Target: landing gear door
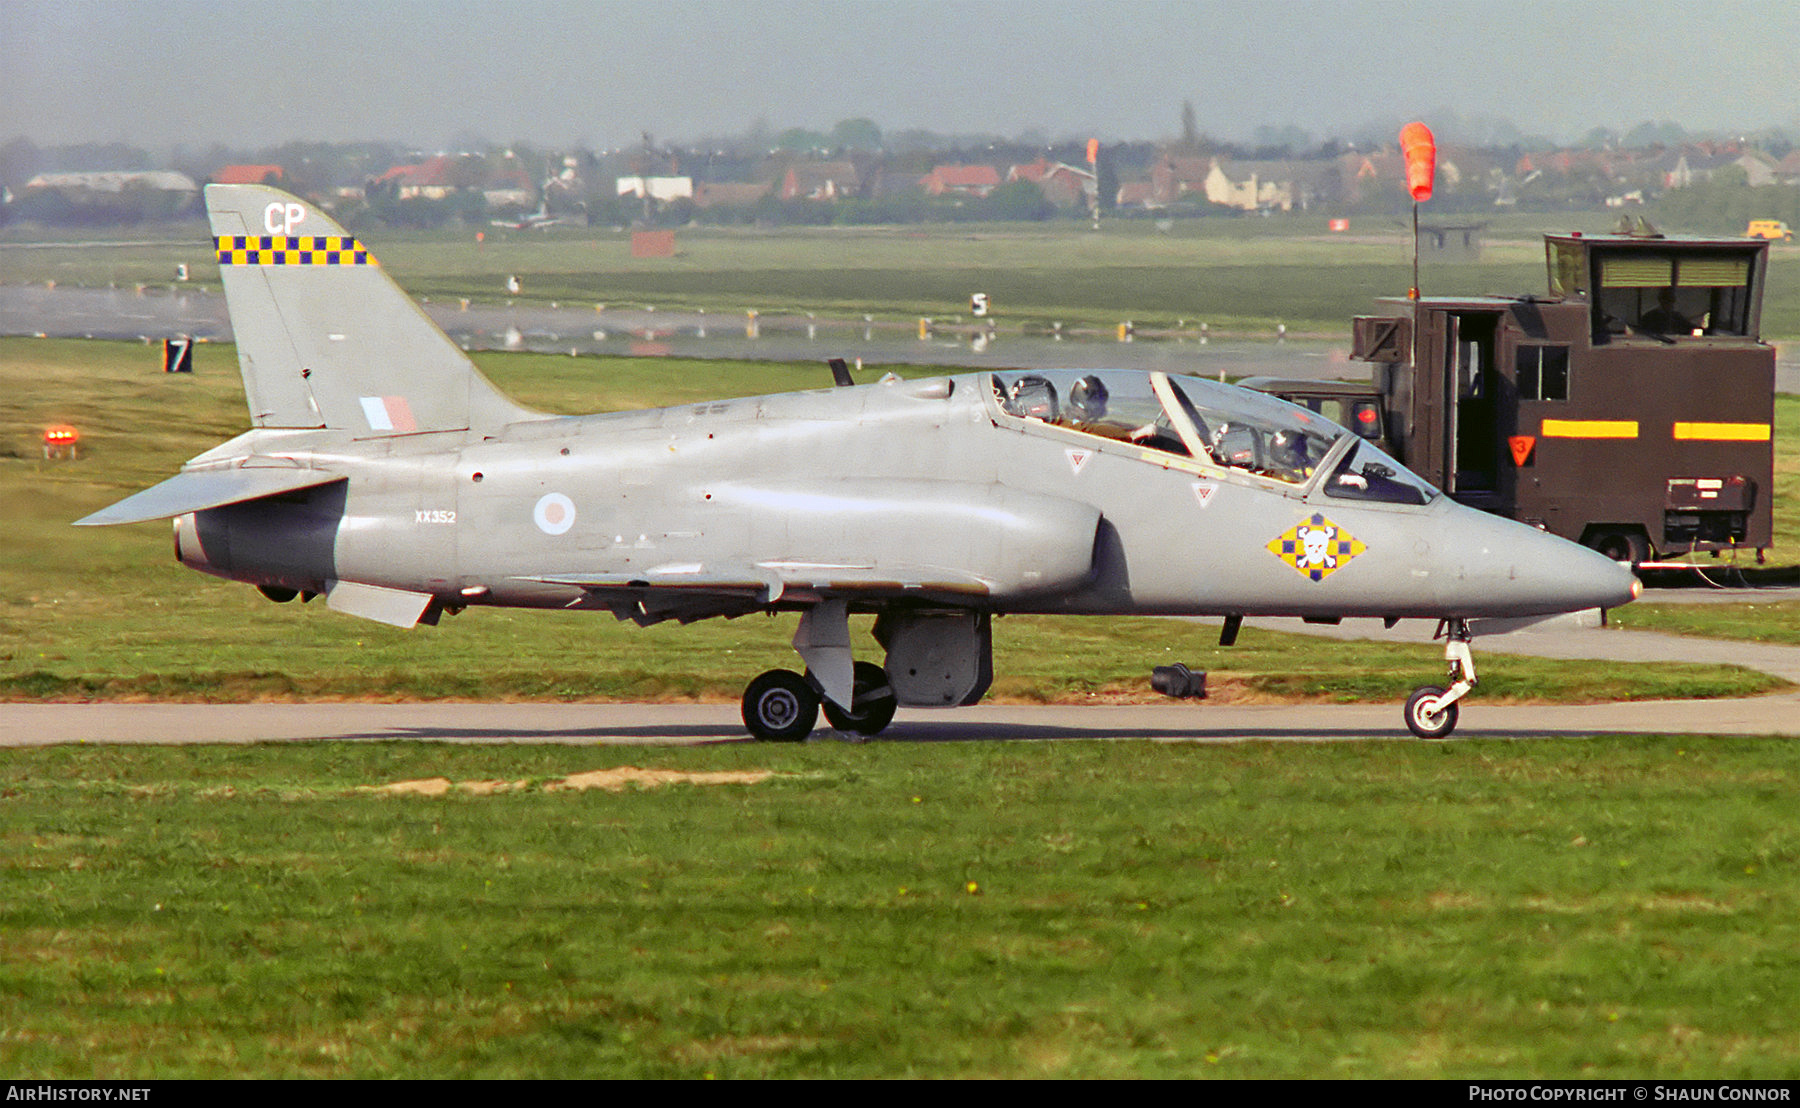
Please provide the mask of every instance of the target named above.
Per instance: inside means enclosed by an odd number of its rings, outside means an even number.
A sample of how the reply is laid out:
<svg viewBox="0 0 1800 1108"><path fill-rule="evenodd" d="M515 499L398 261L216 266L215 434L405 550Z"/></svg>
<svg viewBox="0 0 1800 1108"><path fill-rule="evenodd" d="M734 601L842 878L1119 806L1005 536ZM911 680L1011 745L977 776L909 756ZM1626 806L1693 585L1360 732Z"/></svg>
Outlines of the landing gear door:
<svg viewBox="0 0 1800 1108"><path fill-rule="evenodd" d="M885 668L899 705L912 707L948 707L978 703L992 681L992 645L990 616L983 611L886 613L879 618L873 633L886 650Z"/></svg>

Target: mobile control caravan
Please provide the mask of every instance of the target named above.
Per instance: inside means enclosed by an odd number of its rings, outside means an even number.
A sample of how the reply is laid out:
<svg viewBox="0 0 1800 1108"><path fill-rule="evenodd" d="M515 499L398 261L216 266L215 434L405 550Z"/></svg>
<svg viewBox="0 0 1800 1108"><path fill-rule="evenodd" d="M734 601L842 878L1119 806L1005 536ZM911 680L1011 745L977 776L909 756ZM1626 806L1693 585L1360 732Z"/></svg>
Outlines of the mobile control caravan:
<svg viewBox="0 0 1800 1108"><path fill-rule="evenodd" d="M1347 422L1460 502L1536 526L1635 565L1659 554L1754 549L1759 559L1772 540L1774 349L1758 334L1768 240L1569 234L1545 236L1548 296L1384 299L1381 313L1354 320L1352 357L1373 363L1370 382L1333 401L1363 414ZM1323 401L1302 382L1252 382L1277 395L1316 408Z"/></svg>

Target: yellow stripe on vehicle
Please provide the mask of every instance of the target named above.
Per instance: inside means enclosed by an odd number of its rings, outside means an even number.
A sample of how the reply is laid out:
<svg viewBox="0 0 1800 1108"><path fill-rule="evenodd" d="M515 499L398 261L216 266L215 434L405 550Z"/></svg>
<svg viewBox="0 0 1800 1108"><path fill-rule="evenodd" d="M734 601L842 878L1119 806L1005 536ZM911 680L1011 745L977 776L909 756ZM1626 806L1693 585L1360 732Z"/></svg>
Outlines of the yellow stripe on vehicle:
<svg viewBox="0 0 1800 1108"><path fill-rule="evenodd" d="M1676 422L1673 426L1673 438L1677 440L1696 441L1769 441L1771 437L1771 425L1764 423L1695 422Z"/></svg>
<svg viewBox="0 0 1800 1108"><path fill-rule="evenodd" d="M1555 438L1586 438L1633 439L1638 437L1639 426L1636 421L1580 420L1543 419L1541 429L1541 436Z"/></svg>

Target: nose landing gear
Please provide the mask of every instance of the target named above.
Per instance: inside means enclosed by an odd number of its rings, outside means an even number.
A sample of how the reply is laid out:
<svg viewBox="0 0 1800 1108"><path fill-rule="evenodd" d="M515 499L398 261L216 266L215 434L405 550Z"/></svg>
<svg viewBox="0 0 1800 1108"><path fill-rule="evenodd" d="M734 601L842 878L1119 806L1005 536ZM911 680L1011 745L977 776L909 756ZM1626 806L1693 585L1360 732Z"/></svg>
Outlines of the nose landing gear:
<svg viewBox="0 0 1800 1108"><path fill-rule="evenodd" d="M1454 729L1458 720L1458 702L1478 683L1469 646L1472 637L1465 619L1448 619L1440 622L1437 635L1446 638L1449 687L1422 686L1414 690L1405 705L1404 718L1409 729L1416 737L1429 740L1447 737Z"/></svg>

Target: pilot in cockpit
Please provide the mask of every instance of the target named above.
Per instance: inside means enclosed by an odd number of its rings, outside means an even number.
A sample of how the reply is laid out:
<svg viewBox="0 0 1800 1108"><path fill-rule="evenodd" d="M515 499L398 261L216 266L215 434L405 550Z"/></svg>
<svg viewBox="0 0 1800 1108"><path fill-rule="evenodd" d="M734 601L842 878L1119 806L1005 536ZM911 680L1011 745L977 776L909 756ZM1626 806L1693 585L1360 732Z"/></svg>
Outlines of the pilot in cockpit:
<svg viewBox="0 0 1800 1108"><path fill-rule="evenodd" d="M1106 415L1109 393L1104 383L1096 376L1090 374L1079 379L1070 389L1067 413L1069 422L1078 429L1087 430Z"/></svg>
<svg viewBox="0 0 1800 1108"><path fill-rule="evenodd" d="M1271 474L1296 483L1305 481L1311 474L1304 434L1296 430L1284 428L1273 434L1269 441L1269 458Z"/></svg>

